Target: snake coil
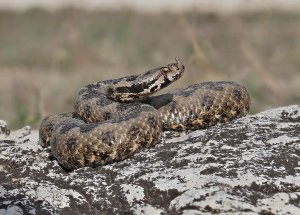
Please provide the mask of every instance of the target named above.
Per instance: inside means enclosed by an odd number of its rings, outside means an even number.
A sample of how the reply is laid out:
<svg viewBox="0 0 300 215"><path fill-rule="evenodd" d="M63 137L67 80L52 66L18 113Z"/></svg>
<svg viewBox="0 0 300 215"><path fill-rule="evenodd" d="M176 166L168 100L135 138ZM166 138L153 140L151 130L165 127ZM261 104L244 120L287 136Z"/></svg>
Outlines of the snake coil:
<svg viewBox="0 0 300 215"><path fill-rule="evenodd" d="M43 147L51 146L51 152L57 160L64 168L71 170L86 166L97 166L125 159L141 148L151 147L156 144L163 130L174 130L181 131L205 128L221 122L226 122L246 115L250 107L250 97L245 87L235 82L207 82L180 88L158 96L151 96L152 94L174 82L182 76L185 67L177 57L174 62L163 67L150 70L141 75L124 77L118 79L103 81L88 85L81 89L76 100L73 112L49 116L42 120L40 127L40 142Z"/></svg>

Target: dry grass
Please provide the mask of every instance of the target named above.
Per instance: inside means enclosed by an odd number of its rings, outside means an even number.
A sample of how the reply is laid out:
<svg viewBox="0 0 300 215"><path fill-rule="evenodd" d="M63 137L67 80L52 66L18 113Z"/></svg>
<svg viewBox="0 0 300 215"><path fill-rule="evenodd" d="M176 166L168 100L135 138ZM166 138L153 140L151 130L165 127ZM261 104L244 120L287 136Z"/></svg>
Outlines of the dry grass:
<svg viewBox="0 0 300 215"><path fill-rule="evenodd" d="M73 9L66 9L50 13L38 10L32 10L24 13L0 12L0 118L7 120L11 127L17 127L27 124L38 126L40 119L46 115L71 110L75 96L81 86L91 82L119 77L131 74L139 74L146 70L163 65L172 61L177 56L183 60L187 69L184 77L170 88L211 80L234 80L244 83L250 91L253 99L252 113L269 108L300 102L300 44L299 40L300 32L300 15L269 12L221 17L213 14L163 14L149 15L137 14L130 11L114 12L99 11L90 13Z"/></svg>

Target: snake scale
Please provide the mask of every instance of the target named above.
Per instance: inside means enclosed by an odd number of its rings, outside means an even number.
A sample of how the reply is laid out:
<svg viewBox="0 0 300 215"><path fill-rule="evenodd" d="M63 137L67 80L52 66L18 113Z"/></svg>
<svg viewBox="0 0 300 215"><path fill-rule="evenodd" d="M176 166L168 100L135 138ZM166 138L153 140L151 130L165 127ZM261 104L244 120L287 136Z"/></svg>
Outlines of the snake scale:
<svg viewBox="0 0 300 215"><path fill-rule="evenodd" d="M246 115L250 107L250 97L245 87L235 82L206 82L192 85L171 91L165 94L154 96L150 95L167 86L181 77L186 67L176 57L175 62L159 68L150 70L141 75L131 76L89 84L81 89L76 100L73 112L49 116L42 120L39 131L41 145L45 147L51 146L51 152L57 160L59 164L68 170L72 170L86 166L97 166L122 160L129 157L140 148L146 148L155 145L160 137L163 130L172 130L181 131L205 128L221 122L226 122Z"/></svg>

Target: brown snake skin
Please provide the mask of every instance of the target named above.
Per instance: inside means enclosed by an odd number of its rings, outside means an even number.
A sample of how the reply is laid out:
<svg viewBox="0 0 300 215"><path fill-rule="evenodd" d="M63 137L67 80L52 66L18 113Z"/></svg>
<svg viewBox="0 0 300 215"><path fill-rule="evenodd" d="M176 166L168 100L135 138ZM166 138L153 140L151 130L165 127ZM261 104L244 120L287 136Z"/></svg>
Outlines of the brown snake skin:
<svg viewBox="0 0 300 215"><path fill-rule="evenodd" d="M98 166L127 158L139 149L150 147L156 144L163 130L175 130L180 131L200 129L214 125L221 122L226 122L246 115L250 107L250 97L245 87L235 82L208 82L197 84L174 90L158 96L148 96L167 86L182 76L185 67L177 58L175 62L163 67L151 70L142 75L136 76L130 76L122 78L94 83L81 89L75 103L75 112L49 116L42 120L40 127L40 143L46 147L50 145L52 153L62 167L71 170L86 166Z"/></svg>

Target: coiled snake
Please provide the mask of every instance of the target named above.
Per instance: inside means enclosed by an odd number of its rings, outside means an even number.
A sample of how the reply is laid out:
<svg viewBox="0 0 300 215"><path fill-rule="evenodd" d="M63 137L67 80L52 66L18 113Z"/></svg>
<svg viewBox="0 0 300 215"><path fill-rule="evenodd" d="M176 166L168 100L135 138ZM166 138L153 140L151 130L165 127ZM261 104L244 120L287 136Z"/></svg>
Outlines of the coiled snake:
<svg viewBox="0 0 300 215"><path fill-rule="evenodd" d="M182 76L185 68L177 57L175 62L162 67L148 71L144 74L136 76L130 76L118 79L103 81L88 85L81 89L76 100L74 112L49 116L42 120L39 131L41 144L46 147L50 145L52 154L63 167L70 170L86 166L97 166L125 159L141 148L152 146L156 144L163 130L175 130L179 131L200 129L244 116L248 113L250 105L250 97L245 87L235 82L207 82L177 89L161 95L149 97L153 93L167 86Z"/></svg>

